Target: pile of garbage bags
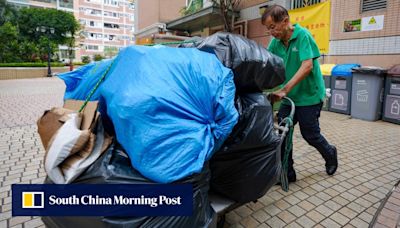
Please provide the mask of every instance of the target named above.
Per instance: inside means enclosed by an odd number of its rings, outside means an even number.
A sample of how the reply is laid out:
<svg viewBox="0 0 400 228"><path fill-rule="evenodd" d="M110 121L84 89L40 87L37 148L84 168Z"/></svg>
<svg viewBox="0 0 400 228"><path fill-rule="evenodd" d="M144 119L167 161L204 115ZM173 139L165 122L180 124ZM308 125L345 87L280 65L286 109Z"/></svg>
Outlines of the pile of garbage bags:
<svg viewBox="0 0 400 228"><path fill-rule="evenodd" d="M259 92L260 93L267 89L271 89L283 83L285 79L285 70L283 60L268 51L261 45L242 36L224 32L219 32L203 39L199 38L192 42L182 44L181 47L194 47L205 52L214 53L222 63L233 71L236 89L238 94Z"/></svg>
<svg viewBox="0 0 400 228"><path fill-rule="evenodd" d="M194 187L193 203L194 215L189 218L182 217L98 218L75 219L71 217L62 218L44 217L45 224L56 227L62 224L101 224L131 226L155 226L159 224L176 227L199 225L206 226L214 215L208 199L208 189L241 203L253 201L264 195L277 180L281 171L280 156L280 139L273 128L273 111L271 105L262 91L275 87L284 81L284 67L282 59L270 53L260 45L241 36L224 33L219 33L181 48L174 48L157 45L152 47L132 46L124 49L113 59L90 64L74 71L58 75L66 84L65 99L85 99L102 76L107 75L90 100L99 100L100 104L99 110L106 130L115 134L115 143L91 166L72 183L191 183Z"/></svg>
<svg viewBox="0 0 400 228"><path fill-rule="evenodd" d="M223 195L239 203L246 203L256 200L261 197L277 182L281 171L280 152L280 138L275 132L273 126L273 111L270 103L264 94L258 93L247 94L239 95L236 100L240 118L232 133L225 142L220 150L211 158L210 167L212 172L211 183L211 189L215 192Z"/></svg>
<svg viewBox="0 0 400 228"><path fill-rule="evenodd" d="M152 217L148 216L142 217L85 217L81 216L77 217L73 217L47 216L42 218L47 227L94 227L98 228L105 227L208 227L213 220L215 213L212 209L209 202L208 197L210 173L208 163L206 163L201 171L197 174L192 175L175 182L173 184L191 184L193 187L193 216L164 216ZM121 146L115 141L102 156L72 183L77 184L158 184L148 179L142 175L135 169L131 165L130 159ZM53 183L48 177L45 182L49 184Z"/></svg>

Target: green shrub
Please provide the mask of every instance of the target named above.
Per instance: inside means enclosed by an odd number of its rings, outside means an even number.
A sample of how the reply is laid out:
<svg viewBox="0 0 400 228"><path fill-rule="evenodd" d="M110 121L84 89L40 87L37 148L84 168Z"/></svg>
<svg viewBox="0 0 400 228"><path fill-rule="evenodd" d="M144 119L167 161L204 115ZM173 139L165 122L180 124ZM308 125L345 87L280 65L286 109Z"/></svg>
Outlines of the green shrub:
<svg viewBox="0 0 400 228"><path fill-rule="evenodd" d="M95 54L94 57L94 61L100 61L105 58L100 54Z"/></svg>
<svg viewBox="0 0 400 228"><path fill-rule="evenodd" d="M78 62L74 62L73 65L76 66L80 66L85 65L88 63Z"/></svg>
<svg viewBox="0 0 400 228"><path fill-rule="evenodd" d="M88 56L81 56L81 58L82 62L86 64L89 63L90 63L90 57Z"/></svg>
<svg viewBox="0 0 400 228"><path fill-rule="evenodd" d="M47 67L47 63L39 62L25 62L21 63L0 63L0 67ZM51 63L51 66L54 67L62 67L66 65L63 63Z"/></svg>

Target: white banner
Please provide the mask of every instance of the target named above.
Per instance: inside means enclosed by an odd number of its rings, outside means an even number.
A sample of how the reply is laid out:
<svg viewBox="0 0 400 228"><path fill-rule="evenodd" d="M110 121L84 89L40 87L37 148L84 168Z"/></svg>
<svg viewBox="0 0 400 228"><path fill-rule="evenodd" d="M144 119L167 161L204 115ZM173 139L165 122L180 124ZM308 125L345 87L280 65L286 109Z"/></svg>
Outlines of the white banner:
<svg viewBox="0 0 400 228"><path fill-rule="evenodd" d="M382 30L384 25L384 15L378 15L380 16L363 17L362 20L361 27L361 31L369 31L378 30Z"/></svg>

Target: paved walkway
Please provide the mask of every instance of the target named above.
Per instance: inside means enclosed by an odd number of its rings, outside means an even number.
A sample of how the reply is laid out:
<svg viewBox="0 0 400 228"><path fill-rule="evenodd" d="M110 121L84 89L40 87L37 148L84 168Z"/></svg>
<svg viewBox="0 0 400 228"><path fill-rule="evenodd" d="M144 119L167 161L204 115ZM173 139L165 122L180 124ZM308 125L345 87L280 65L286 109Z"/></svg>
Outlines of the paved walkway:
<svg viewBox="0 0 400 228"><path fill-rule="evenodd" d="M394 188L392 190L387 196L387 197L383 202L375 215L372 225L377 228L380 227L400 227L400 188L399 184L400 182L398 182Z"/></svg>
<svg viewBox="0 0 400 228"><path fill-rule="evenodd" d="M290 184L290 191L285 193L277 185L256 203L247 204L227 214L226 227L359 227L397 227L400 211L400 189L394 187L400 178L400 126L380 121L370 122L352 119L345 115L323 112L321 116L321 127L328 140L338 147L340 167L334 177L328 177L325 173L323 161L317 151L305 143L297 128L294 135L295 165L298 176L298 182ZM44 151L41 145L35 122L45 109L62 104L62 95L65 87L61 81L55 78L0 81L0 227L44 227L39 217L11 217L11 183L42 183L45 177L43 166Z"/></svg>

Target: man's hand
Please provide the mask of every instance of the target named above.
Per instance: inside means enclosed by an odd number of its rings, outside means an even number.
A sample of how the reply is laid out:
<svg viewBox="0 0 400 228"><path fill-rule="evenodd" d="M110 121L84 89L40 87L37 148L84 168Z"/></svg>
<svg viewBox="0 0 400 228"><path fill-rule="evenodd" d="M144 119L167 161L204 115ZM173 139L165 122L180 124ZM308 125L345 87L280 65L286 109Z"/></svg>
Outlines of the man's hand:
<svg viewBox="0 0 400 228"><path fill-rule="evenodd" d="M280 89L272 93L271 94L271 102L274 103L280 101L282 98L283 100L283 97L287 96L287 92L286 92L285 88L281 88L283 89Z"/></svg>
<svg viewBox="0 0 400 228"><path fill-rule="evenodd" d="M281 89L272 93L271 96L271 102L273 103L279 101L289 93L292 89L294 87L307 76L311 72L313 68L313 64L312 59L309 59L302 62L301 66L292 79L290 79L286 85Z"/></svg>

